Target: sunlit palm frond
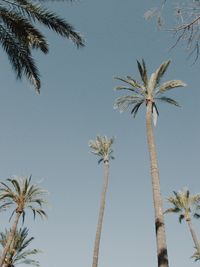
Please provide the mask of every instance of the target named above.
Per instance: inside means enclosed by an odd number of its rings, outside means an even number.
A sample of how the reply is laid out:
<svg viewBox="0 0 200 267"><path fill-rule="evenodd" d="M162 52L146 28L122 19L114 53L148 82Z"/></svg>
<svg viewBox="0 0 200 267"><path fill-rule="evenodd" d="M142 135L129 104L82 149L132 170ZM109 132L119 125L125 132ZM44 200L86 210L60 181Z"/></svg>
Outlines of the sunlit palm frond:
<svg viewBox="0 0 200 267"><path fill-rule="evenodd" d="M146 100L145 99L143 96L134 94L132 95L128 95L117 98L114 104L114 109L119 109L120 112L124 112L129 106L142 103Z"/></svg>
<svg viewBox="0 0 200 267"><path fill-rule="evenodd" d="M156 95L161 94L169 90L180 87L185 87L186 85L187 84L180 80L170 80L172 81L168 81L162 84L158 89L157 91L156 89Z"/></svg>

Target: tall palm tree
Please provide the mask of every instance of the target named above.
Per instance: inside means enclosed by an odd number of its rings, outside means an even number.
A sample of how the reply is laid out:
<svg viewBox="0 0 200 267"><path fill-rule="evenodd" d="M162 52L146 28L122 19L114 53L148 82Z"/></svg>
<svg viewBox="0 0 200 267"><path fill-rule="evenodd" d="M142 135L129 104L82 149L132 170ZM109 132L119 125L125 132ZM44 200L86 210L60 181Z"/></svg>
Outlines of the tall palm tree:
<svg viewBox="0 0 200 267"><path fill-rule="evenodd" d="M25 227L18 230L16 230L15 234L10 246L6 257L4 266L7 267L13 267L17 264L24 264L33 265L39 267L39 262L30 258L29 257L33 256L41 252L40 250L36 249L27 249L27 248L34 239L34 237L32 237L28 238L28 228ZM0 235L0 243L3 248L5 247L8 238L11 231L5 230L5 232L1 232Z"/></svg>
<svg viewBox="0 0 200 267"><path fill-rule="evenodd" d="M99 157L98 163L104 162L104 180L101 195L100 205L98 221L96 232L95 242L94 247L93 258L92 267L97 267L98 265L99 250L100 244L101 233L102 229L105 206L106 198L106 193L108 188L109 174L109 165L110 159L114 159L113 155L112 145L114 141L113 137L110 139L105 136L101 137L97 135L96 140L92 140L89 142L89 146L91 150L91 152Z"/></svg>
<svg viewBox="0 0 200 267"><path fill-rule="evenodd" d="M130 106L132 106L131 114L135 117L140 107L144 103L146 106L146 128L148 148L150 157L151 173L152 181L153 199L155 215L155 224L157 247L158 267L168 267L168 260L166 239L161 195L160 188L160 182L157 158L156 149L152 124L152 117L155 125L156 123L157 115L159 115L158 110L156 103L158 101L160 101L179 106L176 101L168 97L163 96L163 93L174 88L178 87L182 87L186 85L186 84L179 80L168 81L162 84L160 84L161 79L165 73L171 61L167 61L160 65L158 69L148 78L146 66L144 60L141 62L137 61L137 64L139 71L141 77L142 83L137 82L136 80L129 76L125 78L115 77L116 79L122 81L127 85L119 86L115 89L120 90L124 90L130 92L130 94L123 96L119 97L114 104L114 108L118 109L122 112Z"/></svg>
<svg viewBox="0 0 200 267"><path fill-rule="evenodd" d="M171 196L167 199L169 203L173 205L173 207L166 210L165 213L178 213L179 215L179 222L181 223L183 219L185 220L188 226L196 249L196 253L194 255L195 259L199 259L200 251L200 243L198 239L192 223L192 217L196 218L200 218L200 212L199 214L200 204L200 194L192 195L190 194L189 190L184 190L180 191L177 191L179 192L174 191L174 196Z"/></svg>
<svg viewBox="0 0 200 267"><path fill-rule="evenodd" d="M83 46L84 45L82 37L74 30L73 26L53 12L43 6L44 1L40 0L35 1L27 0L0 0L0 44L7 54L13 68L18 78L21 79L24 75L33 84L38 93L40 92L40 75L32 55L32 49L40 49L45 55L48 51L48 44L46 38L38 28L38 23L48 28L64 38L71 39L77 47Z"/></svg>
<svg viewBox="0 0 200 267"><path fill-rule="evenodd" d="M4 201L2 205L0 205L0 209L4 209L14 205L14 209L11 215L10 220L15 213L15 218L10 232L6 243L0 259L0 267L4 266L3 265L10 246L15 235L18 223L22 216L22 222L24 222L25 216L25 210L30 209L33 213L34 219L38 215L42 217L47 217L46 213L42 208L43 204L47 204L44 198L48 192L41 188L36 184L31 184L31 176L28 178L23 177L11 178L7 179L8 183L1 182L0 193L0 201Z"/></svg>

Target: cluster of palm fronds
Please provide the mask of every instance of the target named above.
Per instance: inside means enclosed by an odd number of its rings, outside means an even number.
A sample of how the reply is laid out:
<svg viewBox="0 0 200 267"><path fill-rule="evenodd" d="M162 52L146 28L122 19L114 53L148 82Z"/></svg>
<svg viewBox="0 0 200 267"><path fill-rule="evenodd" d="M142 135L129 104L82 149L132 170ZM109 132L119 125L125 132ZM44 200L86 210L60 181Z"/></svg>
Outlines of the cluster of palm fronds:
<svg viewBox="0 0 200 267"><path fill-rule="evenodd" d="M49 50L48 43L44 35L37 26L38 23L48 28L64 38L72 40L78 48L85 45L83 39L75 30L72 25L65 20L61 18L55 13L44 7L44 1L18 0L0 0L0 44L7 54L13 68L17 75L17 78L27 77L29 81L33 84L37 91L39 92L41 84L39 72L32 55L32 50L37 49L46 54Z"/></svg>
<svg viewBox="0 0 200 267"><path fill-rule="evenodd" d="M42 206L47 203L45 199L47 194L47 191L43 189L37 184L32 184L30 175L28 178L24 177L18 177L10 178L5 182L0 182L0 210L6 210L13 206L9 222L13 218L11 217L16 216L10 230L5 229L5 232L0 232L0 244L2 247L0 258L0 266L10 267L14 267L17 263L24 264L29 264L39 266L39 262L29 257L36 254L40 252L39 250L35 249L27 249L27 246L33 241L33 237L28 238L28 228L26 227L17 229L20 221L20 219L23 225L25 220L26 211L31 210L33 214L34 220L37 214L38 215L43 218L48 216L47 215Z"/></svg>

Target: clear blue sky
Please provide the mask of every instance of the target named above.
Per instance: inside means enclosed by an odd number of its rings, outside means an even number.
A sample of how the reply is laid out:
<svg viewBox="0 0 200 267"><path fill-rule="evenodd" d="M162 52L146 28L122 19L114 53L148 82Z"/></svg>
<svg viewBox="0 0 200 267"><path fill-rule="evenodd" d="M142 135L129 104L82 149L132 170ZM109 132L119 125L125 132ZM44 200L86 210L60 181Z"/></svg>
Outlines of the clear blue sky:
<svg viewBox="0 0 200 267"><path fill-rule="evenodd" d="M59 266L82 267L91 266L103 173L103 168L97 164L97 159L89 152L88 141L99 135L115 136L114 153L116 159L111 163L109 188L102 235L99 267L109 267L156 266L156 255L153 211L149 161L146 142L145 127L145 112L142 108L135 120L128 112L121 114L113 109L114 99L120 95L112 89L120 83L112 79L114 75L131 75L139 80L135 59L145 59L150 73L164 61L170 58L172 62L164 79L183 79L189 87L175 90L167 94L179 101L182 107L180 109L169 105L159 105L160 116L155 132L160 170L162 194L165 199L174 191L187 186L193 194L200 191L199 165L200 147L199 101L200 97L199 80L199 63L193 66L191 61L186 59L186 54L181 45L171 52L167 51L173 41L169 33L156 31L155 23L147 23L143 17L145 11L159 3L159 1L131 0L122 1L116 0L83 0L73 3L55 2L48 5L74 25L76 29L82 33L86 41L86 48L78 50L72 44L45 30L49 39L50 54L46 56L37 53L35 54L42 77L41 96L36 95L33 88L26 81L20 82L16 80L4 52L1 50L0 73L1 82L0 99L0 174L2 180L12 175L27 176L32 174L35 181L42 181L42 186L49 190L51 207L48 211L49 219L43 222L38 218L34 223L31 217L27 219L26 225L31 228L30 235L35 236L34 246L45 252L38 257L42 267L55 267ZM167 215L166 220L167 239L169 252L170 267L190 267L196 264L190 258L194 251L191 237L185 224L179 225L176 215ZM2 215L2 230L7 222L8 213ZM196 221L195 226L200 238L200 222ZM168 14L167 19L172 20Z"/></svg>

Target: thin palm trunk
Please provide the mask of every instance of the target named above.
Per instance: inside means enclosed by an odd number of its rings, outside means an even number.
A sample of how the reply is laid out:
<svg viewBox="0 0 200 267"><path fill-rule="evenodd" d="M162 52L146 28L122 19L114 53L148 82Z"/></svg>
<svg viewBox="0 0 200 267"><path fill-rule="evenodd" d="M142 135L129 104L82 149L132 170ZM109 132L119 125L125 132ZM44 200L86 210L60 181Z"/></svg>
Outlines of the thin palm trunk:
<svg viewBox="0 0 200 267"><path fill-rule="evenodd" d="M12 227L9 235L5 246L0 260L0 267L2 267L4 264L5 259L11 244L16 232L17 227L21 214L21 212L17 212L16 215L16 217Z"/></svg>
<svg viewBox="0 0 200 267"><path fill-rule="evenodd" d="M200 256L200 244L194 229L192 223L191 219L187 219L186 221L188 225L192 238L198 253Z"/></svg>
<svg viewBox="0 0 200 267"><path fill-rule="evenodd" d="M95 240L93 256L93 260L92 267L97 267L98 265L99 250L100 244L101 233L102 229L103 221L105 206L106 198L106 194L108 186L109 174L109 162L108 160L104 160L104 179L103 186L101 194L101 198L99 214L97 227Z"/></svg>
<svg viewBox="0 0 200 267"><path fill-rule="evenodd" d="M168 257L166 240L165 229L163 211L162 205L162 201L160 189L160 182L158 166L157 159L156 148L154 140L153 128L152 123L152 101L150 100L147 102L146 121L147 140L150 158L152 182L153 198L155 217L155 223L156 237L157 249L158 267L168 267Z"/></svg>

